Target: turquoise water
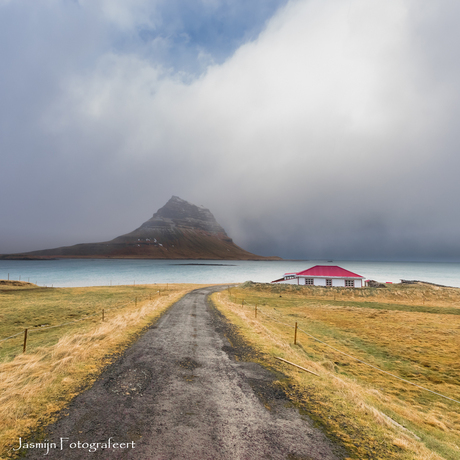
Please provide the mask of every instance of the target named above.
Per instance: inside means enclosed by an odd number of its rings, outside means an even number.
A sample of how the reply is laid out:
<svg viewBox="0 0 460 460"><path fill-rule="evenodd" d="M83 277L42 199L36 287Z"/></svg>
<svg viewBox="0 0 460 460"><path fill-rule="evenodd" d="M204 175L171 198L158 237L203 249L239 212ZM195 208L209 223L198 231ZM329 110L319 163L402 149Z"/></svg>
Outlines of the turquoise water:
<svg viewBox="0 0 460 460"><path fill-rule="evenodd" d="M140 260L102 260L98 259L82 260L63 259L61 260L12 261L0 260L0 279L29 281L42 286L67 287L84 286L165 283L231 283L248 281L269 282L280 277L286 272L297 272L311 267L317 264L337 265L363 276L367 279L372 279L382 282L398 282L402 279L416 279L449 286L460 287L460 263L365 262L351 261L242 261Z"/></svg>

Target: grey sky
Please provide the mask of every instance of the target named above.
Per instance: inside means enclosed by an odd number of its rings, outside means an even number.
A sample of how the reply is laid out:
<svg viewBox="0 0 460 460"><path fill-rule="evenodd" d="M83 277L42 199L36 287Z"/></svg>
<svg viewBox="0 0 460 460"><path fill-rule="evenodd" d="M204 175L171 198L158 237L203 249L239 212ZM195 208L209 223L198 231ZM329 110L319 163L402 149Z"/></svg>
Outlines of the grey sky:
<svg viewBox="0 0 460 460"><path fill-rule="evenodd" d="M174 195L210 209L237 244L255 253L294 258L332 258L406 260L460 260L460 213L455 203L460 191L458 176L460 58L459 2L443 0L369 0L237 1L215 0L187 1L63 0L0 0L0 254L109 239L135 229Z"/></svg>

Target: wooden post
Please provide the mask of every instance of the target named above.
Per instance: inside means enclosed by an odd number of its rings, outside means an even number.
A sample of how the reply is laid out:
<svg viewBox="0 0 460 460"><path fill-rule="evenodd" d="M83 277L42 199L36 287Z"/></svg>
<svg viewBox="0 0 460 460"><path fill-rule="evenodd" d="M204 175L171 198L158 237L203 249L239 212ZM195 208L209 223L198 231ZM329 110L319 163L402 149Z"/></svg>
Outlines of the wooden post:
<svg viewBox="0 0 460 460"><path fill-rule="evenodd" d="M255 318L257 318L257 304L255 307Z"/></svg>
<svg viewBox="0 0 460 460"><path fill-rule="evenodd" d="M297 322L295 322L295 328L294 341L294 345L296 345L297 333Z"/></svg>
<svg viewBox="0 0 460 460"><path fill-rule="evenodd" d="M135 307L137 307L137 297L135 297Z"/></svg>
<svg viewBox="0 0 460 460"><path fill-rule="evenodd" d="M104 309L102 309L102 320L104 323Z"/></svg>
<svg viewBox="0 0 460 460"><path fill-rule="evenodd" d="M242 299L242 304L241 304L243 307L244 303L244 299Z"/></svg>
<svg viewBox="0 0 460 460"><path fill-rule="evenodd" d="M24 332L24 338L23 349L23 353L27 352L26 351L26 349L27 337L28 329L25 329Z"/></svg>

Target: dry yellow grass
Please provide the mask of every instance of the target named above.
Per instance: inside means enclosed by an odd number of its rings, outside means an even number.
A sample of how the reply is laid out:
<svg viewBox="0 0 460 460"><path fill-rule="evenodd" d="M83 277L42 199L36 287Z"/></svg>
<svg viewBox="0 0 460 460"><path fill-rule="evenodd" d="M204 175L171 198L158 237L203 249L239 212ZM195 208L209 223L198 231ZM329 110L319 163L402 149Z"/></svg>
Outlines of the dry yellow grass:
<svg viewBox="0 0 460 460"><path fill-rule="evenodd" d="M460 290L412 285L370 290L334 289L294 289L287 287L253 285L216 294L213 298L219 309L233 322L239 326L246 339L265 353L267 364L287 374L289 379L281 383L291 395L311 416L321 422L331 436L337 438L347 446L354 458L411 459L460 459L460 404L427 392L373 369L314 340L300 330L306 332L342 351L407 380L460 401L460 384L458 356L459 346L460 318L457 301ZM273 359L274 355L279 356L320 374L319 378ZM293 326L296 321L299 327L297 347L293 345ZM254 305L258 305L258 316L255 320ZM439 296L439 304L435 304L435 295Z"/></svg>
<svg viewBox="0 0 460 460"><path fill-rule="evenodd" d="M151 300L143 299L112 310L103 323L99 318L74 324L73 330L66 331L65 327L53 329L49 331L61 330L61 337L50 344L44 341L45 345L36 347L26 354L17 354L13 359L8 353L0 364L0 458L8 458L11 454L11 446L16 444L19 436L24 436L38 426L50 423L59 411L64 408L73 397L91 384L97 377L105 366L112 361L120 351L130 344L141 330L155 320L172 304L188 292L202 286L184 285L169 285L169 289ZM78 288L82 294L86 288ZM152 287L156 293L157 286ZM104 308L103 302L99 307Z"/></svg>

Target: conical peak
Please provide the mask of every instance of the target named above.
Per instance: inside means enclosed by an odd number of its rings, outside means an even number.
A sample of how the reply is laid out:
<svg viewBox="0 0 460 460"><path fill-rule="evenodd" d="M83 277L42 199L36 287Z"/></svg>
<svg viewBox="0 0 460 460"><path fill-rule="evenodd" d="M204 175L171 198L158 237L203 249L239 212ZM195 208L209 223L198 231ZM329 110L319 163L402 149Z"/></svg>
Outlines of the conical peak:
<svg viewBox="0 0 460 460"><path fill-rule="evenodd" d="M199 207L184 200L176 196L172 196L168 202L154 214L152 218L143 224L142 227L153 228L158 226L163 228L167 225L171 225L175 227L192 228L207 231L213 233L221 233L226 235L225 230L220 226L211 212L207 209L203 207Z"/></svg>
<svg viewBox="0 0 460 460"><path fill-rule="evenodd" d="M211 212L207 209L192 204L176 196L172 196L165 205L156 212L152 217L160 217L174 219L178 219L191 218L200 219L204 218L208 219L211 217L214 221L215 219Z"/></svg>
<svg viewBox="0 0 460 460"><path fill-rule="evenodd" d="M27 254L13 254L10 258L23 258L27 256L35 258L48 258L52 257L75 258L85 257L98 258L132 258L155 259L198 259L237 260L266 259L248 252L235 245L222 228L208 209L196 206L176 196L172 196L170 200L160 209L155 213L153 217L132 232L120 236L112 240L99 243L79 244L72 246L32 252Z"/></svg>

